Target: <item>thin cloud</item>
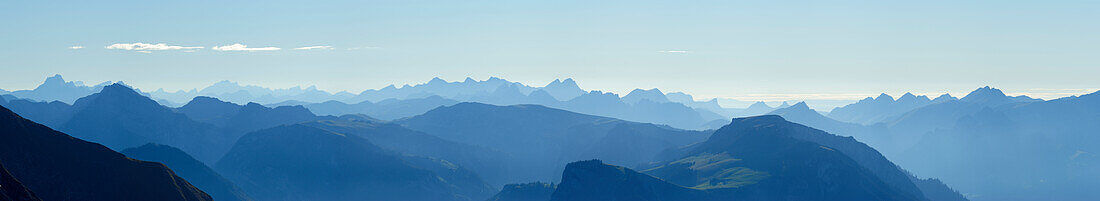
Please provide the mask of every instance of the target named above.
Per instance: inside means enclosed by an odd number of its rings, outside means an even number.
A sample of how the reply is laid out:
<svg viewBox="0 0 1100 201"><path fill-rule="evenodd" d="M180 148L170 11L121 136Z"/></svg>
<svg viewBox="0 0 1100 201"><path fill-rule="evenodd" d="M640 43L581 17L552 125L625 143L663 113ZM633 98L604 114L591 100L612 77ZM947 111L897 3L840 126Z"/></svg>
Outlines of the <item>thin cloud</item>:
<svg viewBox="0 0 1100 201"><path fill-rule="evenodd" d="M661 51L657 51L657 52L662 53L677 53L681 54L686 53L690 53L690 51L684 50L665 50Z"/></svg>
<svg viewBox="0 0 1100 201"><path fill-rule="evenodd" d="M235 43L235 44L223 46L216 46L212 48L213 50L222 51L272 51L279 50L282 48L274 47L260 47L256 48L248 47L245 45L239 43Z"/></svg>
<svg viewBox="0 0 1100 201"><path fill-rule="evenodd" d="M352 50L369 49L380 49L381 47L364 46L362 47L357 47L347 48L348 50Z"/></svg>
<svg viewBox="0 0 1100 201"><path fill-rule="evenodd" d="M138 51L151 51L174 50L180 50L201 49L205 47L193 47L173 45L168 45L164 43L151 44L147 43L142 43L118 43L107 46L104 48L109 49L131 50Z"/></svg>
<svg viewBox="0 0 1100 201"><path fill-rule="evenodd" d="M330 50L335 49L331 46L309 46L305 47L293 48L296 50Z"/></svg>
<svg viewBox="0 0 1100 201"><path fill-rule="evenodd" d="M72 46L67 48L75 50L79 49L83 49L85 47L81 46Z"/></svg>

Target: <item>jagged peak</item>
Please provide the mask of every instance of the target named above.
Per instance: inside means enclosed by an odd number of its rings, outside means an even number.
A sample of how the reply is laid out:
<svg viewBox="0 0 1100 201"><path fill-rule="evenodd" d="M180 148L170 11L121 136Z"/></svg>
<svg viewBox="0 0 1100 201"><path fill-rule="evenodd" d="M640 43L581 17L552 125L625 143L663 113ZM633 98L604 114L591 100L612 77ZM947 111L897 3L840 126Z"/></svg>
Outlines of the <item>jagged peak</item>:
<svg viewBox="0 0 1100 201"><path fill-rule="evenodd" d="M976 89L962 98L962 100L977 100L982 99L999 98L1003 98L1007 97L1001 90L987 86Z"/></svg>
<svg viewBox="0 0 1100 201"><path fill-rule="evenodd" d="M45 78L47 79L43 82L63 83L65 83L65 81L61 74L56 74L55 75Z"/></svg>
<svg viewBox="0 0 1100 201"><path fill-rule="evenodd" d="M464 81L462 82L467 83L471 83L478 82L470 77L466 77Z"/></svg>
<svg viewBox="0 0 1100 201"><path fill-rule="evenodd" d="M563 80L562 83L571 84L576 84L575 80L572 78L567 78Z"/></svg>
<svg viewBox="0 0 1100 201"><path fill-rule="evenodd" d="M118 92L131 93L138 94L135 90L128 86L124 83L120 81L106 86L102 89L100 93L111 93Z"/></svg>
<svg viewBox="0 0 1100 201"><path fill-rule="evenodd" d="M222 80L215 83L213 84L216 85L234 85L239 86L239 84L235 82L228 80Z"/></svg>

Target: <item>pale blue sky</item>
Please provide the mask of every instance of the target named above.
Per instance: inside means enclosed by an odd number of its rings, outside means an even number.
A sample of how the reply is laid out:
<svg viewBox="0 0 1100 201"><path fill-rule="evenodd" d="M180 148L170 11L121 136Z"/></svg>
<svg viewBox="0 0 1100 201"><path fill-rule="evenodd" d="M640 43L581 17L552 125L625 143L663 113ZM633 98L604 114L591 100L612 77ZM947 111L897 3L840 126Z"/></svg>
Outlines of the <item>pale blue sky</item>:
<svg viewBox="0 0 1100 201"><path fill-rule="evenodd" d="M1011 93L1028 93L1041 97L1051 97L1050 93L1080 93L1100 87L1100 2L1090 1L762 1L411 1L11 1L0 3L0 89L31 89L47 76L59 73L69 79L90 82L120 80L141 88L191 89L224 80L275 87L313 84L324 90L357 92L391 84L422 83L436 76L450 80L495 76L540 86L556 78L575 77L583 88L625 93L634 88L660 88L664 91L684 91L700 97L765 98L780 96L809 97L860 97L886 92L897 96L906 91L929 94L948 92L958 95L988 84ZM200 48L187 50L139 51L104 48L112 44L136 42ZM238 43L252 47L279 47L274 51L218 51L211 48ZM306 46L329 46L333 49L294 50Z"/></svg>

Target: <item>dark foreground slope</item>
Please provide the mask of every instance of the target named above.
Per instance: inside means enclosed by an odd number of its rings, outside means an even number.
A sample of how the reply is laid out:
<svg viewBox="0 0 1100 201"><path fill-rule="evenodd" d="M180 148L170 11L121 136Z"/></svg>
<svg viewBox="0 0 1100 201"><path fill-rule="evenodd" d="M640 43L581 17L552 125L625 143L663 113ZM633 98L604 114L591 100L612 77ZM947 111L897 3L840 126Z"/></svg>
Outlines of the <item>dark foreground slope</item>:
<svg viewBox="0 0 1100 201"><path fill-rule="evenodd" d="M0 201L38 201L42 200L36 196L19 181L13 176L0 164Z"/></svg>
<svg viewBox="0 0 1100 201"><path fill-rule="evenodd" d="M357 136L340 134L302 125L287 125L258 131L245 135L216 166L217 170L236 183L250 195L258 200L385 200L430 201L473 200L471 197L458 192L463 190L430 170L419 168L412 165L423 161L409 162Z"/></svg>
<svg viewBox="0 0 1100 201"><path fill-rule="evenodd" d="M170 168L177 174L185 179L200 189L208 193L215 199L221 201L242 201L253 200L235 185L207 166L181 150L170 146L150 143L139 147L126 149L120 152L127 156L136 159L163 163Z"/></svg>
<svg viewBox="0 0 1100 201"><path fill-rule="evenodd" d="M11 174L39 197L45 200L170 200L190 201L211 200L210 196L196 188L183 179L177 176L169 169L160 163L141 161L128 158L101 145L77 139L44 126L22 118L6 108L0 107L0 161Z"/></svg>

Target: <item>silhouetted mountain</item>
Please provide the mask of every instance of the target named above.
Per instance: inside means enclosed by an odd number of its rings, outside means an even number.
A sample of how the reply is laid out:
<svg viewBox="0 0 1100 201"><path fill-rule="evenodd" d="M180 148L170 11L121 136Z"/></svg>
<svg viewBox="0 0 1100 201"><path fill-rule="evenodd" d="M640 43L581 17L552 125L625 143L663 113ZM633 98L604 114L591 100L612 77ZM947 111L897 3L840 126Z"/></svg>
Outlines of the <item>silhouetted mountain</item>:
<svg viewBox="0 0 1100 201"><path fill-rule="evenodd" d="M225 123L225 128L235 132L249 132L261 129L282 125L318 120L320 118L302 106L281 106L273 108L269 108L256 103L249 103L245 105Z"/></svg>
<svg viewBox="0 0 1100 201"><path fill-rule="evenodd" d="M550 201L552 193L556 190L556 186L557 185L539 182L532 182L534 183L518 184L511 184L505 185L501 191L486 201Z"/></svg>
<svg viewBox="0 0 1100 201"><path fill-rule="evenodd" d="M19 181L13 176L3 167L2 163L0 163L0 201L41 201L41 199L36 196Z"/></svg>
<svg viewBox="0 0 1100 201"><path fill-rule="evenodd" d="M541 89L545 91L550 95L557 100L562 101L567 101L577 97L586 93L586 91L580 88L575 81L571 78L567 78L566 80L560 81L556 79Z"/></svg>
<svg viewBox="0 0 1100 201"><path fill-rule="evenodd" d="M957 98L945 93L946 94L941 95L934 99L932 99L932 103L940 103L958 100L958 98Z"/></svg>
<svg viewBox="0 0 1100 201"><path fill-rule="evenodd" d="M700 111L700 115L709 115L704 113L708 112L717 115L721 119L725 119L730 118L733 112L728 109L721 107L718 102L717 98L706 101L695 101L694 97L685 93L681 92L675 92L671 93L665 94L669 101L680 103L692 108L694 108L697 110L706 110L704 111ZM710 119L712 118L704 117L704 119Z"/></svg>
<svg viewBox="0 0 1100 201"><path fill-rule="evenodd" d="M1017 102L1025 102L1042 101L1025 96L1010 97L1004 94L1001 90L987 86L978 89L968 94L964 97L960 99L960 101L974 103L991 106L997 106L999 105Z"/></svg>
<svg viewBox="0 0 1100 201"><path fill-rule="evenodd" d="M0 102L0 106L6 107L26 118L39 123L55 128L64 122L68 120L72 113L72 107L68 104L59 101L45 102L40 102L24 99L19 99L12 96Z"/></svg>
<svg viewBox="0 0 1100 201"><path fill-rule="evenodd" d="M415 167L401 158L378 147L358 136L334 133L316 128L302 125L287 125L262 130L248 134L241 138L229 153L217 163L216 169L228 178L236 183L250 195L258 200L419 200L427 201L468 200L474 199L467 195L460 194L460 188L431 171Z"/></svg>
<svg viewBox="0 0 1100 201"><path fill-rule="evenodd" d="M224 124L228 122L231 117L239 112L242 106L210 97L200 96L193 99L185 105L175 110L181 113L196 121L207 123L217 126L224 126Z"/></svg>
<svg viewBox="0 0 1100 201"><path fill-rule="evenodd" d="M1091 186L1100 186L1099 158L1096 154L1100 145L1100 137L1094 134L1100 127L1100 115L1100 92L1084 95L1039 102L1012 103L994 107L985 107L960 115L949 128L938 128L922 136L921 140L897 157L899 162L919 174L941 178L945 182L973 196L974 200L1087 200L1100 196Z"/></svg>
<svg viewBox="0 0 1100 201"><path fill-rule="evenodd" d="M516 85L521 93L528 94L536 89L519 83L512 82L496 77L490 77L488 80L478 81L468 78L462 82L448 82L438 78L434 78L430 81L426 83L413 86L406 85L399 88L392 85L378 90L366 90L353 98L348 99L346 102L358 102L367 101L376 102L388 99L409 99L422 98L432 96L440 96L448 99L465 100L470 97L480 94L488 94L505 85Z"/></svg>
<svg viewBox="0 0 1100 201"><path fill-rule="evenodd" d="M438 96L429 96L429 97L410 99L387 99L374 103L367 101L360 102L356 104L348 104L337 101L330 101L322 103L310 104L303 105L308 109L320 115L333 115L335 116L349 114L364 114L376 118L387 120L391 120L418 115L435 108L442 106L450 106L459 102Z"/></svg>
<svg viewBox="0 0 1100 201"><path fill-rule="evenodd" d="M657 125L629 122L611 118L587 115L535 105L496 106L478 103L461 103L453 106L441 107L421 115L396 121L401 125L449 140L497 150L514 155L516 160L511 162L513 170L506 173L510 183L538 180L545 181L554 179L563 167L562 164L582 158L599 157L603 159L629 165L638 165L647 163L660 151L700 141L706 137L706 133L697 131L685 131Z"/></svg>
<svg viewBox="0 0 1100 201"><path fill-rule="evenodd" d="M828 115L829 118L841 121L868 125L876 123L926 105L934 103L926 96L916 96L910 93L906 93L895 101L892 97L882 93L879 97L873 99L869 97L858 102L834 109Z"/></svg>
<svg viewBox="0 0 1100 201"><path fill-rule="evenodd" d="M174 174L172 170L159 163L130 159L101 145L77 139L21 117L6 108L0 107L0 129L0 149L0 161L7 171L43 200L178 200L191 201L212 200L209 196Z"/></svg>
<svg viewBox="0 0 1100 201"><path fill-rule="evenodd" d="M729 111L717 105L717 100L705 102L671 102L658 89L640 90L634 95L627 95L624 101L619 100L618 94L588 93L578 87L572 79L552 82L545 87L534 87L494 77L484 81L478 81L468 78L462 82L448 82L436 77L424 84L398 87L391 85L378 90L366 90L354 97L342 98L344 92L332 94L311 88L303 89L297 88L273 90L256 86L242 86L234 82L226 81L219 82L202 90L182 91L170 93L159 90L152 92L151 97L168 102L182 102L187 100L182 97L210 96L236 103L255 102L275 106L303 105L319 115L339 115L360 113L384 120L391 120L417 115L439 106L453 105L458 102L478 102L501 105L526 104L536 104L588 114L613 117L633 121L662 124L688 129L696 129L713 120L728 118ZM576 101L572 100L588 95L613 97L614 101L593 101L591 97ZM636 105L642 100L648 100L654 104Z"/></svg>
<svg viewBox="0 0 1100 201"><path fill-rule="evenodd" d="M752 116L756 116L766 114L777 109L769 106L764 102L760 101L754 103L748 107L740 111L734 113L734 116L739 116L743 117Z"/></svg>
<svg viewBox="0 0 1100 201"><path fill-rule="evenodd" d="M183 114L173 112L170 108L165 107L125 86L120 84L114 84L105 87L98 93L78 99L73 106L73 114L71 118L60 126L61 130L79 138L99 143L116 150L138 146L148 143L156 143L174 146L186 151L200 160L211 161L220 156L232 142L227 136L218 134L211 125L194 121Z"/></svg>
<svg viewBox="0 0 1100 201"><path fill-rule="evenodd" d="M280 106L273 108L266 107L256 103L249 103L245 105L238 105L228 102L221 101L215 98L205 97L196 97L196 98L183 107L175 109L178 111L197 121L217 126L217 131L219 135L231 142L235 140L246 133L261 129L268 128L280 125L292 124L323 119L328 118L317 116L307 109L301 106ZM230 147L226 146L221 149L221 153L227 152ZM203 161L210 163L214 162L214 160L204 158Z"/></svg>
<svg viewBox="0 0 1100 201"><path fill-rule="evenodd" d="M562 174L562 181L552 195L550 201L591 201L624 200L676 201L681 200L693 200L697 201L718 200L723 196L716 196L707 191L688 188L669 183L627 168L603 164L599 159L569 163Z"/></svg>
<svg viewBox="0 0 1100 201"><path fill-rule="evenodd" d="M734 119L732 123L718 130L705 142L691 146L680 152L680 156L663 165L644 171L672 183L702 189L736 188L745 192L746 196L761 200L925 200L924 196L902 171L872 149L852 139L832 135L819 130L786 121L779 116L769 115L756 117ZM859 161L852 157L860 157Z"/></svg>
<svg viewBox="0 0 1100 201"><path fill-rule="evenodd" d="M1032 103L1037 101L1021 96L1017 98L1007 96L999 90L991 87L983 87L975 90L962 99L937 103L917 108L908 112L887 119L881 123L890 129L890 139L870 142L875 145L881 141L891 141L881 146L880 150L890 153L896 153L907 149L923 138L925 134L938 129L946 129L954 127L956 122L962 117L976 113L985 108L1008 108L1018 104Z"/></svg>
<svg viewBox="0 0 1100 201"><path fill-rule="evenodd" d="M650 90L636 89L633 90L625 96L622 97L622 101L626 103L632 104L636 104L643 100L647 100L652 102L659 103L670 102L666 96L658 89L655 88Z"/></svg>
<svg viewBox="0 0 1100 201"><path fill-rule="evenodd" d="M120 152L129 157L135 159L162 163L172 169L176 174L190 182L191 184L207 193L216 200L241 201L253 200L234 184L220 175L206 165L192 157L183 151L170 146L150 143L138 147L126 149Z"/></svg>
<svg viewBox="0 0 1100 201"><path fill-rule="evenodd" d="M340 120L326 120L302 123L304 125L318 128L337 133L356 135L370 141L374 144L385 149L397 151L405 154L442 159L474 171L489 183L498 185L503 184L507 181L504 177L508 175L510 170L506 168L511 156L501 152L489 149L451 141L417 131L413 131L396 124L379 122L370 120L359 119L354 116L342 116Z"/></svg>
<svg viewBox="0 0 1100 201"><path fill-rule="evenodd" d="M55 75L48 78L39 86L32 90L20 90L9 92L13 95L22 98L30 99L38 101L50 102L55 101L60 101L68 103L73 103L76 99L98 92L101 88L110 83L108 82L93 86L87 86L82 82L66 82L61 75Z"/></svg>
<svg viewBox="0 0 1100 201"><path fill-rule="evenodd" d="M320 90L313 86L308 87L304 89L299 86L283 89L271 89L259 86L251 85L242 85L238 83L226 80L227 81L221 81L200 90L195 89L189 90L181 90L174 92L168 92L162 89L153 90L149 95L159 100L163 100L171 102L185 102L193 99L199 96L204 96L213 97L235 103L242 104L251 102L266 103L275 103L293 100L295 101L316 102L321 102L331 100L342 100L350 98L356 95L346 92L331 93Z"/></svg>

